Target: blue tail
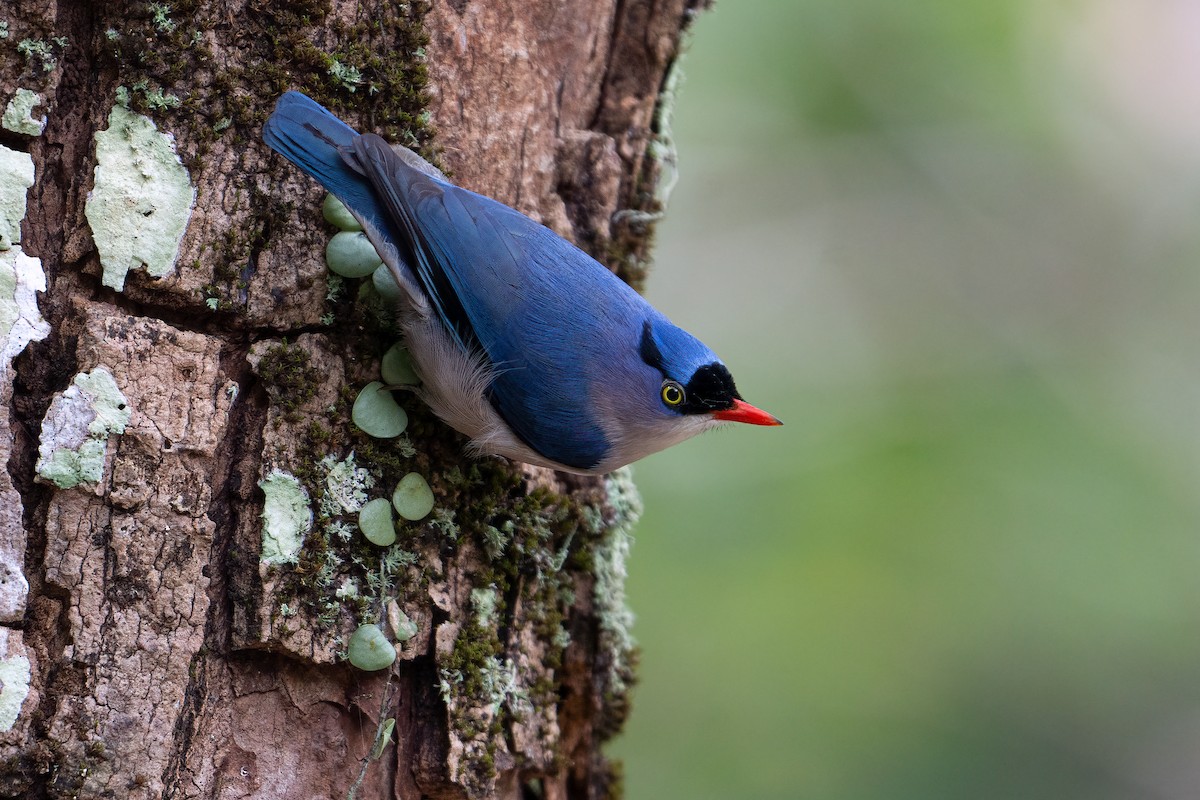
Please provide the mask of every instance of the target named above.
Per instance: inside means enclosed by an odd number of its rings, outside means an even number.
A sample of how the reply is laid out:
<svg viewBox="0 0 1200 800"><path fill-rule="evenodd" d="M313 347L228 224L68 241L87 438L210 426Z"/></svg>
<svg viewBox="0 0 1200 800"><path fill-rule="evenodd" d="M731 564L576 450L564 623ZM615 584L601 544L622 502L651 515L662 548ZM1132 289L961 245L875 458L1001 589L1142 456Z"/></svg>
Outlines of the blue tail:
<svg viewBox="0 0 1200 800"><path fill-rule="evenodd" d="M341 148L349 148L360 135L320 105L302 93L290 90L281 96L263 128L263 140L273 149L316 180L328 191L337 197L365 226L384 231L389 230L386 212L377 200L366 177L351 167L343 158Z"/></svg>

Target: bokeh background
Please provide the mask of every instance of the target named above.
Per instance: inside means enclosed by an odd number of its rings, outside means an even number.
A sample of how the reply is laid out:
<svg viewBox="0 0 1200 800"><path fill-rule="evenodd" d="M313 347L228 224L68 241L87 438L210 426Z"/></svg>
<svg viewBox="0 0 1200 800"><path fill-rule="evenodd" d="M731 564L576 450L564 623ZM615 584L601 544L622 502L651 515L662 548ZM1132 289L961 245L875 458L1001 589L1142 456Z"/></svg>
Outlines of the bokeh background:
<svg viewBox="0 0 1200 800"><path fill-rule="evenodd" d="M681 172L660 237L648 292L652 301L723 354L747 399L783 417L785 428L724 430L646 460L635 469L647 506L630 562L629 590L643 655L632 717L611 752L625 760L628 800L719 798L1165 800L1200 798L1200 227L1200 1L1183 0L726 0L697 21L674 120Z"/></svg>

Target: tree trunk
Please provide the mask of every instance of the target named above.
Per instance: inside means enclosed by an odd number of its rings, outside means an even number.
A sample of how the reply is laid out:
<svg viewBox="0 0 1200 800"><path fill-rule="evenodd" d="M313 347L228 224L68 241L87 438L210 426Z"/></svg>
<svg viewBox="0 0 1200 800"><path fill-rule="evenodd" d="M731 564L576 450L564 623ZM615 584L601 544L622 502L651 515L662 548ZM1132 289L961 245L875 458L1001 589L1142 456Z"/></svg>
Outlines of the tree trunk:
<svg viewBox="0 0 1200 800"><path fill-rule="evenodd" d="M463 442L410 396L397 396L411 420L401 438L373 440L348 421L356 392L379 375L380 355L395 341L389 309L369 280L329 279L322 252L334 229L321 219L321 190L261 144L260 126L282 90L301 88L353 124L421 150L466 187L494 196L558 230L636 283L645 260L660 170L669 149L661 91L697 0L417 0L173 1L14 0L0 29L0 323L6 349L0 360L0 447L11 447L0 485L0 795L35 797L342 798L607 797L619 794L619 769L599 749L622 725L635 655L623 595L624 559L639 503L626 473L591 480L462 454ZM401 525L397 544L379 548L357 530L358 509L414 471L428 481L437 502L430 517ZM399 654L391 668L366 673L345 661L350 636L364 623L379 623Z"/></svg>

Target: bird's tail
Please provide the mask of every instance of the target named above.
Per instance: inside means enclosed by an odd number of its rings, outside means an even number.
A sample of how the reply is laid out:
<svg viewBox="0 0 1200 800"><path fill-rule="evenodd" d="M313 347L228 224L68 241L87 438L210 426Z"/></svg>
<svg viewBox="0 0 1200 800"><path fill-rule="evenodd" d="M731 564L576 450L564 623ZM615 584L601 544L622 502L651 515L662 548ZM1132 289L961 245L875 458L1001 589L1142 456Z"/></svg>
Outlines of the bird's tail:
<svg viewBox="0 0 1200 800"><path fill-rule="evenodd" d="M289 91L281 96L264 126L263 137L267 144L321 184L324 188L339 199L359 222L406 297L409 310L419 316L428 317L431 312L428 300L409 265L412 261L409 246L389 217L387 209L378 199L368 179L358 167L352 148L361 135L303 93ZM444 179L441 173L414 154L405 151L409 157L401 159L416 169Z"/></svg>
<svg viewBox="0 0 1200 800"><path fill-rule="evenodd" d="M384 226L385 214L364 176L349 165L342 155L342 148L350 147L359 134L319 104L300 92L290 91L281 96L263 128L263 139L273 149L316 180L328 191L342 201L361 222L380 228Z"/></svg>

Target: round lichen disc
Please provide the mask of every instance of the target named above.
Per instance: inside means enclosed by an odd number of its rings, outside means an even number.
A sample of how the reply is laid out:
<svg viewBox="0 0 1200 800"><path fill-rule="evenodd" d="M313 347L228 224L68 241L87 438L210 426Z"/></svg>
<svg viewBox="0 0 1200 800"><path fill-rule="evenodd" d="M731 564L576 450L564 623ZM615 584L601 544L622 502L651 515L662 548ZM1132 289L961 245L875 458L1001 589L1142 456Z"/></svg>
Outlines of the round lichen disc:
<svg viewBox="0 0 1200 800"><path fill-rule="evenodd" d="M351 636L347 649L348 659L352 665L366 671L374 671L386 668L396 660L396 649L377 625L368 623L360 626Z"/></svg>
<svg viewBox="0 0 1200 800"><path fill-rule="evenodd" d="M382 547L389 546L395 542L396 536L392 507L391 503L386 498L376 498L366 503L359 512L359 526L365 537L372 543Z"/></svg>
<svg viewBox="0 0 1200 800"><path fill-rule="evenodd" d="M411 356L408 351L403 345L398 343L392 346L383 356L381 366L381 375L384 383L388 385L418 385L420 381L413 368Z"/></svg>
<svg viewBox="0 0 1200 800"><path fill-rule="evenodd" d="M390 392L383 390L383 384L377 381L373 381L363 388L355 400L352 410L352 421L362 430L375 438L394 438L404 432L408 423L407 413L398 405Z"/></svg>
<svg viewBox="0 0 1200 800"><path fill-rule="evenodd" d="M416 473L408 473L398 483L392 497L392 504L401 517L410 520L420 520L429 514L434 506L434 496L426 480L420 475Z"/></svg>
<svg viewBox="0 0 1200 800"><path fill-rule="evenodd" d="M327 194L322 206L322 214L327 221L344 231L361 231L362 227L359 223L350 213L344 204L332 194Z"/></svg>
<svg viewBox="0 0 1200 800"><path fill-rule="evenodd" d="M326 262L331 271L344 277L353 278L363 277L371 274L382 264L382 260L363 232L341 231L333 236L326 248Z"/></svg>
<svg viewBox="0 0 1200 800"><path fill-rule="evenodd" d="M400 288L387 265L381 265L372 274L372 282L376 290L385 301L393 303L400 302L403 296Z"/></svg>

